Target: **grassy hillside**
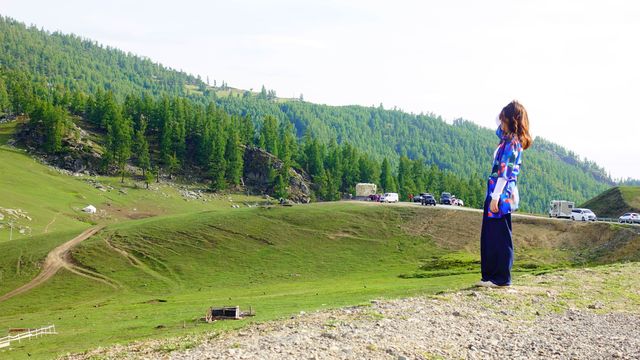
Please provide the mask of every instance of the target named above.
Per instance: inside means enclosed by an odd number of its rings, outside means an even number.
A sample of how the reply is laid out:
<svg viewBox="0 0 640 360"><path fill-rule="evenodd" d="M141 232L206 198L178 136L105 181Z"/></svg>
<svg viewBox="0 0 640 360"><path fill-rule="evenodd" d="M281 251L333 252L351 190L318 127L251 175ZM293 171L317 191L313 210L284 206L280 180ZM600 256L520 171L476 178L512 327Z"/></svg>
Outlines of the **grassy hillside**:
<svg viewBox="0 0 640 360"><path fill-rule="evenodd" d="M111 222L165 214L207 210L230 205L226 198L221 196L219 201L185 201L178 188L164 184L153 184L150 190L143 190L144 184L127 179L123 184L118 178L83 176L75 177L67 175L52 167L44 165L32 158L22 150L4 145L14 130L16 122L0 124L0 174L0 212L5 217L0 222L3 226L0 230L0 243L9 240L9 229L7 222L11 220L14 224L14 238L21 238L54 232L71 228L82 228L98 222ZM92 203L99 210L97 215L91 216L83 213L81 209ZM6 209L21 210L30 218L9 216ZM233 196L238 202L247 198L242 196ZM105 191L95 188L100 183ZM20 227L25 230L24 234L19 234Z"/></svg>
<svg viewBox="0 0 640 360"><path fill-rule="evenodd" d="M231 208L227 197L204 197L208 201L198 200L185 201L178 188L164 184L153 184L152 190L144 190L142 184L127 180L123 185L117 178L84 176L75 177L64 174L33 159L23 151L5 144L17 123L0 124L0 174L0 218L0 253L4 254L0 259L0 292L4 293L29 280L38 273L43 259L50 250L78 234L83 230L96 223L106 224L159 215ZM84 214L81 209L90 204L97 206L98 213L94 215ZM240 203L245 200L255 201L257 199L233 194L233 199ZM100 183L105 191L95 188ZM13 223L13 233L9 227Z"/></svg>
<svg viewBox="0 0 640 360"><path fill-rule="evenodd" d="M580 205L580 207L589 208L600 217L605 217L616 218L627 212L640 212L640 187L636 186L620 186L616 187L613 187Z"/></svg>
<svg viewBox="0 0 640 360"><path fill-rule="evenodd" d="M406 218L414 215L413 210L388 207L371 208L350 204L320 204L305 207L219 211L141 220L115 225L78 247L73 254L75 262L109 277L118 286L114 288L65 272L34 291L0 304L0 328L55 323L61 334L16 346L8 355L17 357L27 352L38 358L47 357L53 352L77 351L100 344L132 341L140 338L190 333L239 326L244 322L223 322L211 325L193 323L211 305L228 305L253 306L257 313L255 320L271 319L304 310L355 304L380 296L403 296L424 292L433 292L464 286L475 280L476 274L463 274L430 279L400 279L398 275L417 270L424 258L443 255L450 252L439 248L429 238L409 235L399 230Z"/></svg>
<svg viewBox="0 0 640 360"><path fill-rule="evenodd" d="M210 305L228 305L253 306L258 315L248 321L267 320L298 312L360 303L376 297L397 297L466 287L478 279L478 238L480 214L473 212L452 212L446 209L359 203L325 203L290 207L228 209L142 219L114 224L76 248L72 253L74 263L107 277L112 286L63 271L44 286L0 304L0 328L34 326L54 322L61 334L17 345L4 355L18 357L27 352L37 358L118 342L128 342L143 338L195 333L241 326L246 321L203 324L196 321ZM519 218L516 222L516 271L537 273L560 267L640 259L637 234L625 227Z"/></svg>
<svg viewBox="0 0 640 360"><path fill-rule="evenodd" d="M0 231L0 288L2 294L29 281L40 271L47 252L94 224L105 224L106 228L74 249L69 260L75 265L100 275L105 282L63 270L39 288L0 303L0 332L13 327L33 327L54 323L60 334L18 344L0 351L2 358L43 358L102 345L239 327L249 321L273 319L309 310L357 304L379 297L397 297L463 288L478 280L480 213L444 209L348 202L279 207L230 207L231 203L259 202L254 196L207 194L196 200L181 195L182 184L153 184L149 191L140 182L109 177L70 176L44 165L6 143L15 129L15 123L0 124L0 210L4 217ZM464 121L450 126L435 116L416 116L393 110L328 106L257 99L243 100L233 88L224 95L230 113L262 114L274 109L300 130L311 128L317 136L353 142L364 151L382 156L403 152L453 170L470 169L473 173L485 165L495 142L491 132ZM2 18L0 42L8 45L0 55L3 64L16 64L37 78L50 80L52 84L89 92L107 87L121 97L128 92L185 95L197 101L216 101L201 81L143 59L72 36L42 32ZM516 274L539 273L565 267L640 260L640 239L633 227L515 218ZM561 147L540 141L539 152L531 151L526 175L522 177L523 194L537 194L546 207L546 194L564 194L576 199L601 190L607 182L596 165L581 162ZM250 320L204 324L197 321L211 305L252 306L258 314ZM638 204L633 191L621 190L621 197L630 204ZM86 215L79 210L90 203L100 209L97 215ZM545 168L544 183L526 180ZM14 223L13 239L9 240L8 220ZM536 201L530 200L528 209L536 209Z"/></svg>
<svg viewBox="0 0 640 360"><path fill-rule="evenodd" d="M258 315L249 321L272 319L300 311L362 303L375 297L396 297L465 287L477 280L479 270L478 259L479 213L361 203L330 203L291 207L232 209L227 196L185 201L175 186L155 183L151 191L131 181L121 185L118 178L69 176L43 165L10 146L0 144L0 171L13 176L1 178L0 207L24 210L32 220L20 219L18 225L30 226L31 231L8 240L8 228L0 229L0 292L5 293L32 279L40 270L46 253L96 222L111 225L72 251L73 263L109 279L108 284L62 270L52 280L31 291L0 303L0 329L56 324L59 335L18 344L2 353L3 357L22 358L28 353L34 358L50 358L52 353L59 354L108 344L242 326L244 321L207 325L196 322L209 305L253 306ZM558 267L640 260L638 235L627 228L600 224L580 224L531 219L516 219L516 272L544 272ZM78 209L90 202L103 211L97 216L83 215ZM4 143L14 124L1 124L0 137ZM233 194L234 203L259 200ZM113 190L101 191L92 186L96 181Z"/></svg>

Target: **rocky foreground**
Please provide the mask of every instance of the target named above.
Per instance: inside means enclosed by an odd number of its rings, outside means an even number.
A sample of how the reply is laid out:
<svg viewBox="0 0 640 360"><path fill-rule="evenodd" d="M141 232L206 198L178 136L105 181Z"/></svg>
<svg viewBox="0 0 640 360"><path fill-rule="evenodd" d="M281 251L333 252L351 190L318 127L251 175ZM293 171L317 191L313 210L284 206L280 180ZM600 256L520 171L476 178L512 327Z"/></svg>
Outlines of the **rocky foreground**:
<svg viewBox="0 0 640 360"><path fill-rule="evenodd" d="M637 276L640 264L625 264L588 269L572 270L537 276L530 275L518 277L514 286L508 289L470 289L440 295L394 300L372 300L369 305L297 315L289 319L250 325L240 330L192 338L157 340L96 350L68 358L81 359L101 357L128 359L407 359L640 359L640 281Z"/></svg>

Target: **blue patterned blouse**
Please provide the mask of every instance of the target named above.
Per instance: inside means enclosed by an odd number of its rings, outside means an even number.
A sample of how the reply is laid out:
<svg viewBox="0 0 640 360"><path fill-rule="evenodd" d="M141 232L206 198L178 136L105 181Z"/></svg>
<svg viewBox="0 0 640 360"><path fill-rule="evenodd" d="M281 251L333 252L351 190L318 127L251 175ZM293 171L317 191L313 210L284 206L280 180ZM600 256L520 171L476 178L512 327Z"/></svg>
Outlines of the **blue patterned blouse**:
<svg viewBox="0 0 640 360"><path fill-rule="evenodd" d="M507 182L500 196L498 206L500 211L493 213L489 208L487 216L491 218L499 218L506 214L512 213L518 209L519 203L519 196L517 186L517 177L519 173L521 164L522 146L517 137L503 135L501 129L498 129L497 134L501 140L495 153L492 171L488 181L487 197L493 193L499 178L502 178Z"/></svg>

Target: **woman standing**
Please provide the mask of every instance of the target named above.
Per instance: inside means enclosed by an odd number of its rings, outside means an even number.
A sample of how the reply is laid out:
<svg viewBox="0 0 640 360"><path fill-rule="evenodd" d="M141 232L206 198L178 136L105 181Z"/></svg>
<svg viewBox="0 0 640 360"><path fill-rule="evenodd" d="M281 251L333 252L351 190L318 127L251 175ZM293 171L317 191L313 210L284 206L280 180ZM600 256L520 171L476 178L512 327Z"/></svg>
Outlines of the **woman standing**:
<svg viewBox="0 0 640 360"><path fill-rule="evenodd" d="M532 141L529 132L529 122L526 110L520 103L514 100L503 108L496 121L498 126L496 134L501 140L494 154L492 171L488 181L487 195L485 200L481 235L481 264L482 280L476 285L485 287L507 286L511 285L511 270L513 262L513 251L511 213L518 209L519 197L517 183L517 179L520 169L522 152L530 146Z"/></svg>

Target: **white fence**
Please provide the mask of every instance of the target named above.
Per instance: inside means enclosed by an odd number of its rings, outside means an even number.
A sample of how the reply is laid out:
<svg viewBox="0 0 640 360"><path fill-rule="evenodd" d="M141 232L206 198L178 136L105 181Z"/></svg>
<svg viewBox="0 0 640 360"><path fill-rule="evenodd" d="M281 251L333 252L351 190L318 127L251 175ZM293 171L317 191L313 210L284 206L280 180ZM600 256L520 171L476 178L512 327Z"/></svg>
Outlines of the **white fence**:
<svg viewBox="0 0 640 360"><path fill-rule="evenodd" d="M9 347L12 342L19 341L19 342L23 339L30 339L34 337L40 337L38 336L57 334L55 329L55 325L51 325L43 327L36 329L31 329L27 331L22 332L15 335L9 335L0 339L0 348Z"/></svg>

